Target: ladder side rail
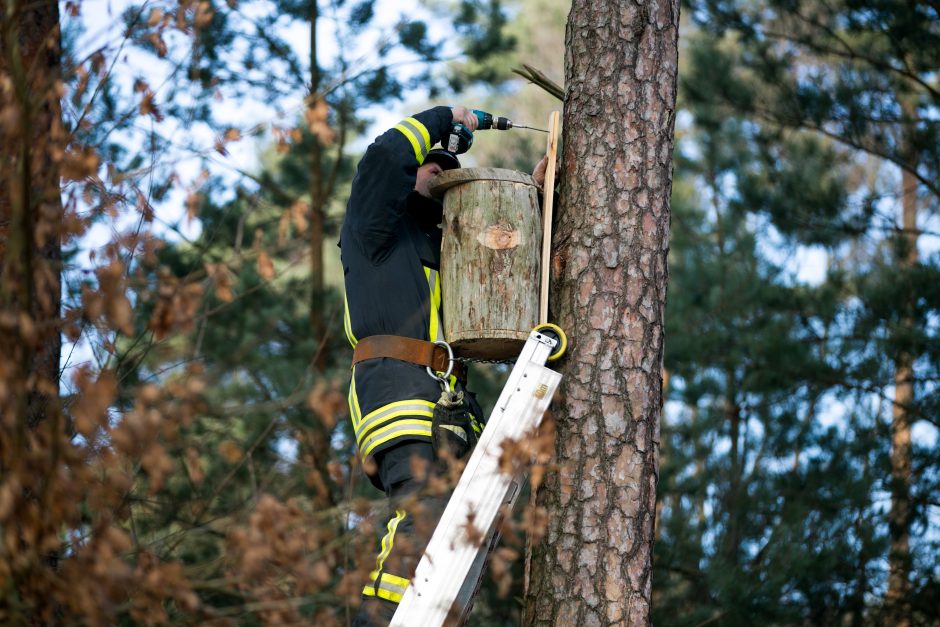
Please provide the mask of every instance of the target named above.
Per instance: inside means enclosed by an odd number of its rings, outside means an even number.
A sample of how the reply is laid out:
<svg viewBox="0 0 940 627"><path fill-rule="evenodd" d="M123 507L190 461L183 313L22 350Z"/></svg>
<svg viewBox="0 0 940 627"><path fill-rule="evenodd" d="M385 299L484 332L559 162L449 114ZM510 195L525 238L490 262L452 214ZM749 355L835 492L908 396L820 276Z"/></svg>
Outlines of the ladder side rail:
<svg viewBox="0 0 940 627"><path fill-rule="evenodd" d="M396 616L402 615L402 622L393 621L392 625L443 625L478 553L487 549L487 545L467 542L465 526L472 511L474 526L483 537L492 535L492 528L514 480L499 470L498 456L487 456L486 463L480 472L468 478L466 495L462 498L450 500L454 505L450 525L439 525L416 572L414 580L405 595ZM560 376L553 371L543 368L547 373L551 373L557 379L548 387L554 389ZM538 424L530 418L518 431L520 436L526 426Z"/></svg>
<svg viewBox="0 0 940 627"><path fill-rule="evenodd" d="M506 407L525 377L524 372L530 364L543 365L552 349L550 340L533 331L524 345L492 412L473 452L467 462L460 480L450 498L448 505L438 522L437 529L454 525L455 512L449 504L465 497L467 489L464 478L472 476L479 472L480 465L485 459L494 439L501 447L501 441L506 436L496 435L499 430L496 425L501 423Z"/></svg>
<svg viewBox="0 0 940 627"><path fill-rule="evenodd" d="M419 565L412 583L405 595L391 625L442 625L447 617L467 579L468 573L481 552L486 552L494 531L494 524L503 504L514 502L521 479L500 471L499 462L503 442L519 438L538 425L561 378L560 374L541 365L534 360L546 361L552 344L533 334L523 350L480 441L461 478ZM482 543L467 543L466 526L472 512L474 528L482 537ZM458 610L465 610L472 598L465 598ZM525 475L522 468L515 475Z"/></svg>

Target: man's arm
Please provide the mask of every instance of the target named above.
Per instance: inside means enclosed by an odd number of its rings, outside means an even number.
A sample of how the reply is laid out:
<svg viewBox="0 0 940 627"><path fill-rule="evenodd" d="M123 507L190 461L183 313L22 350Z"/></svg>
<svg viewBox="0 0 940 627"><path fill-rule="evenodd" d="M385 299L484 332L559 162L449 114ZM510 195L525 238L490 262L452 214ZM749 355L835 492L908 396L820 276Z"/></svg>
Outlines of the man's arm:
<svg viewBox="0 0 940 627"><path fill-rule="evenodd" d="M380 136L370 145L360 163L354 179L346 217L348 228L347 233L357 240L359 246L375 261L379 260L393 242L398 222L404 209L404 201L415 185L417 171L431 147L443 139L449 132L454 120L469 123L476 127L476 117L465 108L439 106L406 118Z"/></svg>

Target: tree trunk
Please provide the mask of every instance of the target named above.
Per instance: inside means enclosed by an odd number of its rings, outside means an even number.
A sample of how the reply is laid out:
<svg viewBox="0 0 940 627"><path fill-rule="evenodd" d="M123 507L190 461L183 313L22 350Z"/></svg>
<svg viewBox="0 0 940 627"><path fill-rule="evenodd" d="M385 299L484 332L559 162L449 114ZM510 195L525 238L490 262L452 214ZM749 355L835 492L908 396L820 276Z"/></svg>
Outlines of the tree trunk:
<svg viewBox="0 0 940 627"><path fill-rule="evenodd" d="M58 558L57 539L63 528L48 502L43 502L61 476L56 472L61 450L62 416L58 401L61 246L62 205L60 196L58 159L63 145L60 104L60 39L58 4L53 0L31 3L3 2L0 38L0 356L0 488L5 504L1 509L0 563L6 566L0 593L0 615L11 624L40 624L36 614L39 599L47 609L57 603L48 594Z"/></svg>
<svg viewBox="0 0 940 627"><path fill-rule="evenodd" d="M910 539L911 511L910 495L912 460L910 408L914 400L914 386L913 357L909 351L902 351L895 357L895 397L892 410L891 475L891 507L888 520L890 537L888 589L886 593L885 602L889 622L896 627L909 627L911 623L910 593L911 589L910 573L911 569ZM898 264L907 271L918 263L917 238L917 178L905 168L902 172L902 229L904 241ZM909 328L914 324L911 313L916 295L910 293L901 309L906 312L902 321L902 327ZM916 112L909 101L902 101L902 107L913 125ZM917 164L912 154L911 163Z"/></svg>
<svg viewBox="0 0 940 627"><path fill-rule="evenodd" d="M19 456L7 448L6 436L14 418L16 425L15 448L23 447L25 433L45 418L58 392L60 342L59 327L61 254L61 203L57 161L52 157L61 150L62 125L58 94L60 85L58 3L49 1L34 4L5 3L0 48L0 136L0 308L0 351L5 356L0 362L0 414L4 417L2 446L0 450L0 468L8 468L8 463Z"/></svg>
<svg viewBox="0 0 940 627"><path fill-rule="evenodd" d="M740 438L741 412L735 397L736 384L733 369L729 368L726 374L726 390L725 409L729 427L730 446L729 457L730 465L728 483L728 492L726 496L727 516L727 527L724 541L725 557L730 567L737 567L739 563L740 543L740 522L742 515L740 508L740 496L743 471L740 449Z"/></svg>
<svg viewBox="0 0 940 627"><path fill-rule="evenodd" d="M431 193L439 196L445 188L441 266L444 336L458 356L485 359L509 359L518 355L531 330L538 322L538 296L541 231L536 183L529 175L511 170L488 168L464 168L447 171L437 178Z"/></svg>
<svg viewBox="0 0 940 627"><path fill-rule="evenodd" d="M675 0L654 5L612 0L574 0L569 16L566 37L566 100L564 124L563 183L553 254L554 286L552 296L554 318L567 331L571 347L563 368L561 399L555 403L558 472L549 477L539 493L539 503L548 509L547 537L533 549L531 585L526 598L527 625L646 625L650 623L651 567L657 481L673 138L675 112L679 3Z"/></svg>
<svg viewBox="0 0 940 627"><path fill-rule="evenodd" d="M323 245L325 225L322 167L322 146L317 135L313 134L311 147L309 179L310 211L310 233L309 237L311 261L310 272L311 299L310 304L310 321L312 332L318 343L323 341L325 330L323 315L323 292L324 280L323 257ZM315 0L311 5L310 34L310 71L311 83L308 107L313 108L321 97L319 91L321 79L317 53L317 41L316 32L318 20L318 4ZM328 351L321 350L317 352L314 364L317 370L322 373L326 367L326 358Z"/></svg>

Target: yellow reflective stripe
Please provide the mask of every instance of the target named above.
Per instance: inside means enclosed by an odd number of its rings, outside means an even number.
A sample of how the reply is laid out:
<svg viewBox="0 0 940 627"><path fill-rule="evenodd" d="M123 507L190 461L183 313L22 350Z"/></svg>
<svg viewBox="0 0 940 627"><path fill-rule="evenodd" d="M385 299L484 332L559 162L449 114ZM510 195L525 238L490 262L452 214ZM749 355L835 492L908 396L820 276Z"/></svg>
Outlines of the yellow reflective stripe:
<svg viewBox="0 0 940 627"><path fill-rule="evenodd" d="M411 399L409 400L397 401L383 406L371 412L357 424L356 429L357 440L361 439L370 429L400 416L404 415L431 416L433 411L434 403L419 399Z"/></svg>
<svg viewBox="0 0 940 627"><path fill-rule="evenodd" d="M440 322L441 290L440 277L439 272L427 267L423 267L428 283L430 296L429 331L429 337L431 342L440 341L444 341L444 334Z"/></svg>
<svg viewBox="0 0 940 627"><path fill-rule="evenodd" d="M393 548L394 542L394 538L398 525L406 518L406 510L396 510L394 517L390 519L387 525L387 534L383 537L381 542L382 550L377 560L376 575L381 572L385 561ZM373 576L373 581L376 579Z"/></svg>
<svg viewBox="0 0 940 627"><path fill-rule="evenodd" d="M419 138L419 134L415 132L414 128L404 122L395 125L394 129L402 133L412 145L418 165L422 165L427 152L423 147Z"/></svg>
<svg viewBox="0 0 940 627"><path fill-rule="evenodd" d="M430 149L431 144L429 131L422 123L415 118L411 117L403 119L402 124L408 123L418 131L423 141L425 149L425 156Z"/></svg>
<svg viewBox="0 0 940 627"><path fill-rule="evenodd" d="M348 302L345 292L344 294L344 328L347 339L353 348L355 348L358 342L357 338L353 334Z"/></svg>
<svg viewBox="0 0 940 627"><path fill-rule="evenodd" d="M362 457L368 457L375 448L394 438L406 436L420 436L430 438L432 434L431 425L431 420L416 420L400 420L378 430L365 439L360 445L360 452Z"/></svg>
<svg viewBox="0 0 940 627"><path fill-rule="evenodd" d="M355 384L355 365L352 368L352 376L348 396L348 403L350 411L350 415L354 430L357 428L361 420L361 411L358 400Z"/></svg>
<svg viewBox="0 0 940 627"><path fill-rule="evenodd" d="M382 573L385 561L393 549L395 536L398 527L407 515L405 510L396 510L394 517L389 520L386 535L382 538L381 545L382 549L377 559L376 570L369 574L371 584L364 586L363 595L368 596L375 596L399 603L410 582L408 579L387 573Z"/></svg>
<svg viewBox="0 0 940 627"><path fill-rule="evenodd" d="M376 582L375 576L378 573L373 573L373 583L366 585L363 591L363 596L377 596L394 602L399 603L410 584L410 580L383 573Z"/></svg>
<svg viewBox="0 0 940 627"><path fill-rule="evenodd" d="M376 584L367 585L363 590L363 596L375 596L396 603L400 603L408 586L403 587L388 582L383 578Z"/></svg>
<svg viewBox="0 0 940 627"><path fill-rule="evenodd" d="M394 128L403 134L410 142L414 151L419 166L422 164L430 149L430 136L426 127L416 119L410 117L403 120L397 125Z"/></svg>
<svg viewBox="0 0 940 627"><path fill-rule="evenodd" d="M383 573L381 578L383 582L386 582L394 586L397 586L403 589L407 588L410 584L410 580L406 578L400 577L387 573Z"/></svg>

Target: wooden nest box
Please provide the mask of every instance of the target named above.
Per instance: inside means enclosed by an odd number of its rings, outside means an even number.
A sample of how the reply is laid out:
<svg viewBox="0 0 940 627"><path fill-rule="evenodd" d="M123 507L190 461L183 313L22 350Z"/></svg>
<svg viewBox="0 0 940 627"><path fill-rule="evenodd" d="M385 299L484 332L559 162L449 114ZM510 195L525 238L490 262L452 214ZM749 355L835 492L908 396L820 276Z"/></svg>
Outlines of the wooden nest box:
<svg viewBox="0 0 940 627"><path fill-rule="evenodd" d="M537 184L530 175L507 169L483 168L445 170L431 184L431 194L443 199L444 207L441 276L443 296L444 336L459 357L482 359L507 359L517 357L532 328L538 323L539 270L541 231Z"/></svg>

